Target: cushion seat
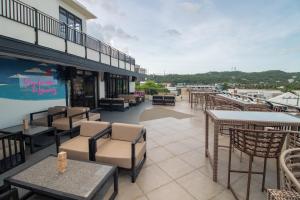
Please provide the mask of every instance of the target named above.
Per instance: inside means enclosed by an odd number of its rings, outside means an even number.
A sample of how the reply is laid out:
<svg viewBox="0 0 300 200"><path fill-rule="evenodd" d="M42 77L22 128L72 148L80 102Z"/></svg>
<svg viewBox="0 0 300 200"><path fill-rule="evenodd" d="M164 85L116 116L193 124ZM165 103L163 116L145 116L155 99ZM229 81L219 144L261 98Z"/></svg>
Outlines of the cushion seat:
<svg viewBox="0 0 300 200"><path fill-rule="evenodd" d="M89 159L89 139L90 137L81 136L77 136L77 137L65 142L59 147L59 151L63 151L67 152L67 157L71 159L84 161L88 161ZM101 139L97 141L97 147L98 147L107 141L109 139Z"/></svg>
<svg viewBox="0 0 300 200"><path fill-rule="evenodd" d="M101 117L100 113L89 113L89 120L92 121L100 121Z"/></svg>
<svg viewBox="0 0 300 200"><path fill-rule="evenodd" d="M31 122L32 125L39 126L48 126L48 118L47 117L43 117L41 118L33 119Z"/></svg>
<svg viewBox="0 0 300 200"><path fill-rule="evenodd" d="M52 126L58 129L59 130L63 130L65 131L70 130L69 119L70 118L60 118L58 119L57 119L52 122ZM73 118L73 122L72 126L73 128L76 127L80 126L82 122L87 121L87 119Z"/></svg>
<svg viewBox="0 0 300 200"><path fill-rule="evenodd" d="M131 167L131 142L118 140L110 140L104 143L103 143L99 146L95 155L96 159L96 161L101 162L117 165L119 167L130 169ZM135 147L136 167L143 159L143 157L146 151L146 142L136 143Z"/></svg>

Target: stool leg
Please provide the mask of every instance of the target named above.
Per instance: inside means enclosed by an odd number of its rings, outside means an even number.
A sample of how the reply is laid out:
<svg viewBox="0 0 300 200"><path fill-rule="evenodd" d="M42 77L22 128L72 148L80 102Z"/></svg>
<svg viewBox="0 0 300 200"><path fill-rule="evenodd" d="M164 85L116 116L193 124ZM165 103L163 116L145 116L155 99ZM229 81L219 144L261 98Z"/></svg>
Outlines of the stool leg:
<svg viewBox="0 0 300 200"><path fill-rule="evenodd" d="M231 161L232 147L231 141L232 141L231 137L232 137L230 134L230 140L229 149L229 153L228 168L228 177L227 188L230 189L230 178L231 172L230 174L231 170Z"/></svg>
<svg viewBox="0 0 300 200"><path fill-rule="evenodd" d="M252 170L253 156L249 156L249 165L248 176L247 189L246 200L249 200L250 190L251 180Z"/></svg>
<svg viewBox="0 0 300 200"><path fill-rule="evenodd" d="M280 171L279 162L279 158L276 158L276 163L277 167L276 165L277 171L277 189L280 189Z"/></svg>
<svg viewBox="0 0 300 200"><path fill-rule="evenodd" d="M266 172L267 158L264 158L264 162L263 173L262 188L262 192L264 192L265 188L265 182Z"/></svg>

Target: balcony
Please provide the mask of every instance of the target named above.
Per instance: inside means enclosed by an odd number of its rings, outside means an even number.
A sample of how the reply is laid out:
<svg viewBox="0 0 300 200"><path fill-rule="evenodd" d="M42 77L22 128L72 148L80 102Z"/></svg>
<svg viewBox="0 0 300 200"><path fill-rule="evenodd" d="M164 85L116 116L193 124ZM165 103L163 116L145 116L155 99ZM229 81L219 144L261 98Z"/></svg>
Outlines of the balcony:
<svg viewBox="0 0 300 200"><path fill-rule="evenodd" d="M52 49L65 54L72 55L91 61L94 61L107 66L118 68L134 72L135 64L135 59L103 42L92 37L83 32L79 31L56 19L34 8L19 1L13 0L0 0L0 14L2 27L0 31L0 35L26 42L35 45Z"/></svg>

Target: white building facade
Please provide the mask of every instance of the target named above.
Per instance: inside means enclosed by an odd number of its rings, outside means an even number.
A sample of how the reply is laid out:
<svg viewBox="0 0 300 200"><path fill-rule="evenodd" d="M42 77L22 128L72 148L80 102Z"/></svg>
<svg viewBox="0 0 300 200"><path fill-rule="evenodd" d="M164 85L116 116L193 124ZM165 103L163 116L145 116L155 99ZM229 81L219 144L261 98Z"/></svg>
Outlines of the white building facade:
<svg viewBox="0 0 300 200"><path fill-rule="evenodd" d="M0 116L0 128L20 123L29 113L60 105L69 106L87 106L93 108L98 107L98 100L103 97L116 97L120 94L129 94L129 85L139 77L145 75L135 71L135 59L101 41L86 34L88 20L96 18L96 16L75 0L0 0ZM16 110L19 112L11 112Z"/></svg>

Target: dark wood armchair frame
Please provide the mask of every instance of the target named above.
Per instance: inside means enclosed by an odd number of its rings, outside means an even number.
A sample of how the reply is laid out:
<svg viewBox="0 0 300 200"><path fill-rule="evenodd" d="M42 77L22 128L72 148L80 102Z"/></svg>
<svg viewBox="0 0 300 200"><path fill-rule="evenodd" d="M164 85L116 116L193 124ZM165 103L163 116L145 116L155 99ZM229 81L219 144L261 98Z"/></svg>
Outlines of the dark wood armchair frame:
<svg viewBox="0 0 300 200"><path fill-rule="evenodd" d="M73 127L73 118L81 115L85 114L87 120L89 120L89 112L88 110L80 113L79 113L69 116L68 115L69 121L69 128L71 129L65 132L69 132L71 139L73 136L73 134L78 127ZM51 125L52 127L53 117L57 115L62 115L63 113L66 118L67 116L67 111L64 111L60 112L50 115L51 117Z"/></svg>
<svg viewBox="0 0 300 200"><path fill-rule="evenodd" d="M9 133L2 131L0 131L0 133L5 133L2 135L0 135L0 141L3 148L2 147L2 152L3 158L0 162L1 166L0 173L3 173L25 162L25 153L23 136L21 132L17 133ZM8 141L8 153L5 147L6 142L4 141ZM12 143L14 146L14 154L12 151ZM19 144L16 144L18 140ZM17 151L18 149L19 147L19 152Z"/></svg>
<svg viewBox="0 0 300 200"><path fill-rule="evenodd" d="M131 142L131 170L130 168L131 174L131 179L133 184L136 180L137 176L138 176L143 165L146 159L146 152L145 152L143 160L136 166L135 150L135 146L142 138L146 143L146 130L144 127L140 132L138 136ZM90 159L91 161L95 161L96 160L95 155L97 151L97 145L96 147L97 140L104 137L105 136L111 137L112 132L112 128L110 127L97 134L89 139L89 145ZM127 170L129 169L124 169Z"/></svg>
<svg viewBox="0 0 300 200"><path fill-rule="evenodd" d="M31 124L34 119L34 115L40 114L43 113L48 113L48 110L43 110L41 111L30 113L30 122ZM47 114L47 124L50 128L52 121L51 123L51 119L52 119L50 114Z"/></svg>

